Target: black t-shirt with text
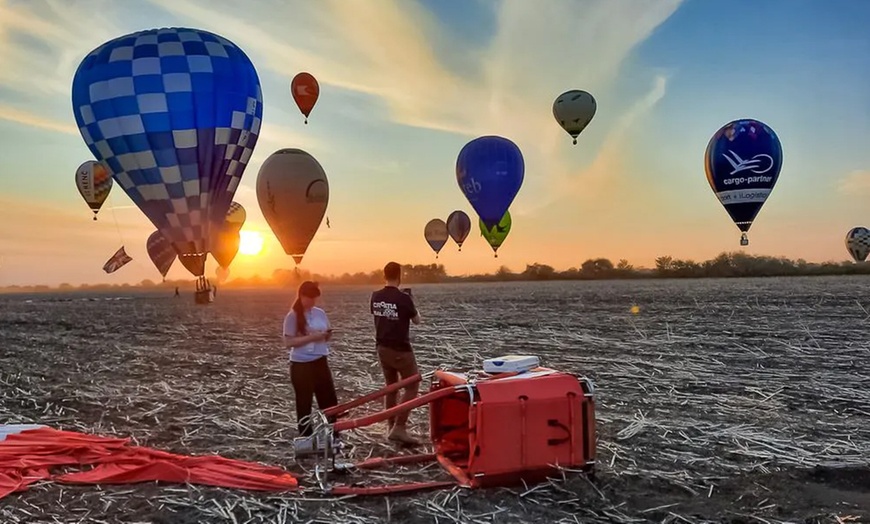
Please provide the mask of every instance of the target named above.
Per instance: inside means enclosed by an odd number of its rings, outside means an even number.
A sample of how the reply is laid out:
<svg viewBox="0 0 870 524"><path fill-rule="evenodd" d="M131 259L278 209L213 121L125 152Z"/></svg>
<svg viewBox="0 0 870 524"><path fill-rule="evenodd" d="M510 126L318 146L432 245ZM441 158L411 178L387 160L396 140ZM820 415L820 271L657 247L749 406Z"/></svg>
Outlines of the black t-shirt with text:
<svg viewBox="0 0 870 524"><path fill-rule="evenodd" d="M418 314L412 297L393 286L387 286L372 293L371 300L371 312L374 316L377 344L399 350L411 351L409 331L410 320Z"/></svg>

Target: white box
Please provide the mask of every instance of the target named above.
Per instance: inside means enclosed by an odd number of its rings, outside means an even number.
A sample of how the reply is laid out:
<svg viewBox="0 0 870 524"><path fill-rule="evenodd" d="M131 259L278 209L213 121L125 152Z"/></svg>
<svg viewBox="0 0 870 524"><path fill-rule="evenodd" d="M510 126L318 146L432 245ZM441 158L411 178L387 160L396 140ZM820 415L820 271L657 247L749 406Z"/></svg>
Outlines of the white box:
<svg viewBox="0 0 870 524"><path fill-rule="evenodd" d="M539 366L541 362L537 356L519 355L508 355L484 360L483 367L484 372L493 374L497 373L518 372L528 371Z"/></svg>

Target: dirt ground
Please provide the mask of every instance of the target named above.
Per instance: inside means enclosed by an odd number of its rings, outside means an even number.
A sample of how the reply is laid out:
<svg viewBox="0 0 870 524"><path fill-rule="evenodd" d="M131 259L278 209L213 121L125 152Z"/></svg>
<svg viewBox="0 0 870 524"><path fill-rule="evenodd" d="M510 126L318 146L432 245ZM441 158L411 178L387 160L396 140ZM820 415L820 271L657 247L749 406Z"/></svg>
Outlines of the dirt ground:
<svg viewBox="0 0 870 524"><path fill-rule="evenodd" d="M334 500L308 488L304 493L277 495L186 485L72 486L44 483L0 500L0 522L148 522L153 523L240 522L870 522L870 344L867 340L868 277L743 280L460 285L414 287L426 324L415 331L415 347L424 372L439 366L462 370L477 369L482 358L517 352L538 354L546 365L591 378L595 385L598 422L598 462L593 480L574 472L545 484L481 490L452 489L411 495ZM188 454L212 453L287 467L313 488L310 472L294 460L290 443L295 435L295 413L279 329L293 292L223 292L212 306L198 308L191 300L144 294L114 301L113 297L74 295L0 297L0 423L40 423L63 429L134 438L137 444ZM326 288L322 304L338 330L331 360L342 401L368 392L383 383L373 354L366 288ZM384 425L349 432L350 460L402 452L383 440ZM355 472L336 481L370 483L448 478L436 468L411 467L383 472ZM419 409L412 418L417 434L426 434L427 410ZM642 307L639 315L628 313L634 303Z"/></svg>

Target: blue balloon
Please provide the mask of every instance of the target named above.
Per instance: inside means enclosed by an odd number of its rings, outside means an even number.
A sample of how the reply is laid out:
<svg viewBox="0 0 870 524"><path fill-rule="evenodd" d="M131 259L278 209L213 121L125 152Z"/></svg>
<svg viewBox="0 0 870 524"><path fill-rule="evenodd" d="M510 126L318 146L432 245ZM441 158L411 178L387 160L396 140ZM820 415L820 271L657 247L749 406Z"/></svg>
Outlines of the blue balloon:
<svg viewBox="0 0 870 524"><path fill-rule="evenodd" d="M232 42L216 34L190 28L161 28L132 33L109 41L90 52L80 63L72 82L72 103L74 116L83 139L94 156L110 169L114 179L171 244L187 269L196 276L202 276L210 238L218 234L258 139L263 109L260 82L254 66L246 54Z"/></svg>
<svg viewBox="0 0 870 524"><path fill-rule="evenodd" d="M782 165L783 155L780 141L774 131L762 122L752 119L742 119L730 122L718 130L713 136L708 144L705 154L705 171L710 186L734 222L742 232L741 245L748 245L747 232L777 182Z"/></svg>
<svg viewBox="0 0 870 524"><path fill-rule="evenodd" d="M468 142L459 153L456 166L456 177L460 188L482 221L490 228L498 224L512 203L522 184L524 177L524 162L522 154L518 146L508 139L498 136L483 136Z"/></svg>

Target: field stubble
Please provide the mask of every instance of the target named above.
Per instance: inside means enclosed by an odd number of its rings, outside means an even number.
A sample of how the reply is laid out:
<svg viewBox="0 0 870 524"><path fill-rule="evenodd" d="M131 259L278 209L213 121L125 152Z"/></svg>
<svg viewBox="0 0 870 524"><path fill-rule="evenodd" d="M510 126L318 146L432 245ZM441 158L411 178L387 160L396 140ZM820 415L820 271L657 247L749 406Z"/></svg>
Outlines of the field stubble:
<svg viewBox="0 0 870 524"><path fill-rule="evenodd" d="M153 485L83 487L40 484L0 502L1 522L479 522L549 521L554 522L858 522L870 518L870 302L868 277L619 282L569 282L417 286L413 289L425 323L412 329L420 368L478 369L483 358L511 353L539 354L545 365L591 378L595 384L599 436L597 474L594 482L572 471L539 486L478 491L456 489L410 496L335 500L310 491L278 496L196 486ZM295 434L294 402L280 331L293 291L221 291L210 307L196 307L191 299L145 293L117 298L76 294L0 297L0 422L46 424L58 428L132 437L135 443L181 453L212 453L288 467L313 487L309 461L294 462L290 443ZM383 381L375 356L367 287L326 287L322 303L336 329L331 364L342 401L376 389ZM347 433L351 460L398 453L384 438L384 423ZM448 477L434 466L355 473L338 481L379 483ZM426 434L426 409L418 409L411 417L418 434ZM628 312L633 303L640 306L639 315ZM371 404L355 414L378 408Z"/></svg>

